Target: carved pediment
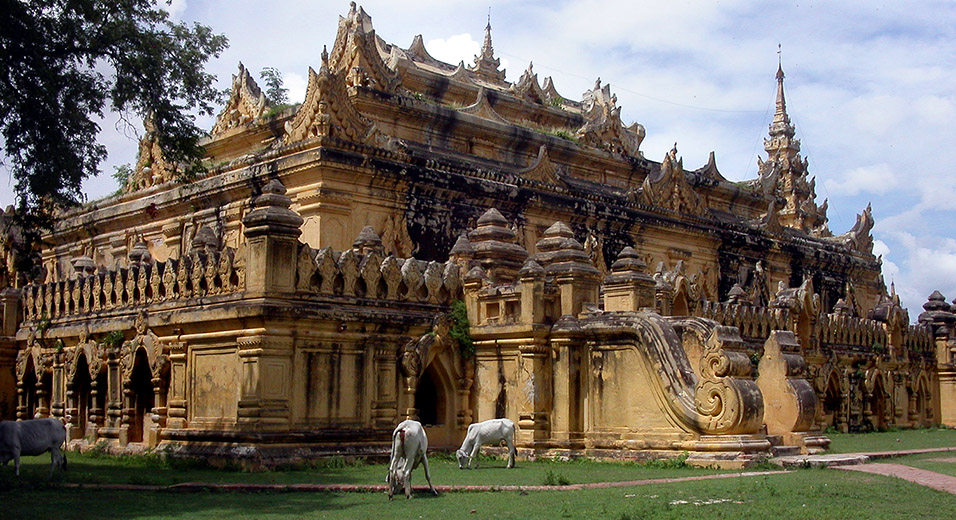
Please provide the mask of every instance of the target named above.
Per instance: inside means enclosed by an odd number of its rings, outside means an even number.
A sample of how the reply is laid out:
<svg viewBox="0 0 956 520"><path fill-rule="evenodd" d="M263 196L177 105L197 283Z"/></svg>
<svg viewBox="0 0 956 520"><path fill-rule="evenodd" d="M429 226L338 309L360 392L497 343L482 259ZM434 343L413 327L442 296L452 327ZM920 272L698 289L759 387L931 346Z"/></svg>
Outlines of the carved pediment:
<svg viewBox="0 0 956 520"><path fill-rule="evenodd" d="M549 184L561 186L567 185L561 177L561 167L552 162L549 157L548 151L546 146L542 145L536 158L528 168L515 172L522 178Z"/></svg>
<svg viewBox="0 0 956 520"><path fill-rule="evenodd" d="M378 42L370 16L353 2L350 10L346 17L340 17L336 38L329 59L329 69L334 73L345 76L349 86L364 86L395 93L401 82L398 73L388 67L379 49Z"/></svg>
<svg viewBox="0 0 956 520"><path fill-rule="evenodd" d="M136 167L122 190L127 193L133 192L170 181L175 179L175 168L165 160L159 141L158 132L151 116L147 116L144 120L145 135L140 139Z"/></svg>
<svg viewBox="0 0 956 520"><path fill-rule="evenodd" d="M716 164L715 153L716 152L712 151L709 153L708 162L704 166L696 170L695 173L704 178L715 180L726 180L719 171Z"/></svg>
<svg viewBox="0 0 956 520"><path fill-rule="evenodd" d="M436 65L441 65L441 62L430 55L427 51L424 44L422 34L414 36L412 43L405 52L407 57L415 61Z"/></svg>
<svg viewBox="0 0 956 520"><path fill-rule="evenodd" d="M621 109L617 104L616 95L611 95L609 84L602 87L599 77L593 89L585 92L583 98L585 105L586 116L588 120L576 133L580 143L612 152L635 157L640 156L639 147L646 133L644 127L636 123L625 129L620 116Z"/></svg>
<svg viewBox="0 0 956 520"><path fill-rule="evenodd" d="M846 233L830 238L830 240L840 243L852 250L868 254L872 254L873 246L873 238L871 232L874 225L871 206L868 204L864 211L857 216L855 225Z"/></svg>
<svg viewBox="0 0 956 520"><path fill-rule="evenodd" d="M269 107L264 95L244 65L240 61L238 74L233 76L232 87L229 100L224 109L219 115L210 133L213 137L219 135L230 129L240 127L261 117Z"/></svg>
<svg viewBox="0 0 956 520"><path fill-rule="evenodd" d="M347 95L345 82L341 76L330 71L327 65L327 55L323 49L323 63L319 72L309 68L309 81L304 103L300 106L294 118L285 124L285 132L284 143L290 143L318 137L333 137L348 141L382 146L385 138L370 121L366 120L353 106Z"/></svg>
<svg viewBox="0 0 956 520"><path fill-rule="evenodd" d="M522 75L517 82L511 85L510 90L516 97L533 103L545 105L549 103L549 99L547 95L541 88L538 83L537 75L533 71L533 64L529 63L528 69Z"/></svg>
<svg viewBox="0 0 956 520"><path fill-rule="evenodd" d="M642 193L644 203L670 209L675 211L697 215L702 215L705 209L699 196L687 180L682 165L682 159L677 158L676 143L674 148L666 155L657 174L652 173L646 177L642 186Z"/></svg>
<svg viewBox="0 0 956 520"><path fill-rule="evenodd" d="M478 93L476 102L471 105L459 109L459 112L466 113L505 124L510 124L507 120L498 114L493 108L487 98L487 92L485 88L481 87Z"/></svg>

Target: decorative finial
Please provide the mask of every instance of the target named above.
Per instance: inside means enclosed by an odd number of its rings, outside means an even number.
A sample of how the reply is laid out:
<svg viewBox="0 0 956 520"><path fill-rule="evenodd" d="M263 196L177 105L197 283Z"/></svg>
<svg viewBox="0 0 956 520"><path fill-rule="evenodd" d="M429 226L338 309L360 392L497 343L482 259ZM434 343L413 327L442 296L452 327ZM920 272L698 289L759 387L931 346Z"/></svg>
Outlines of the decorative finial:
<svg viewBox="0 0 956 520"><path fill-rule="evenodd" d="M781 83L785 76L782 70L782 47L780 43L778 43L778 70L776 74L776 79Z"/></svg>
<svg viewBox="0 0 956 520"><path fill-rule="evenodd" d="M487 26L490 27L490 18L491 6L489 6L488 9L487 22Z"/></svg>

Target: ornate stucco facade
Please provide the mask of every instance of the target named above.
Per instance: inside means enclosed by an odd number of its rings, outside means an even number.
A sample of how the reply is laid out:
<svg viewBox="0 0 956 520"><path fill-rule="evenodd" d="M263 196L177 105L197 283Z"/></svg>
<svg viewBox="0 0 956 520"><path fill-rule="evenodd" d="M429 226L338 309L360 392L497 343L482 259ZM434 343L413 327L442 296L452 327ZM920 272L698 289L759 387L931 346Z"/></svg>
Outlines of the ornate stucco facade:
<svg viewBox="0 0 956 520"><path fill-rule="evenodd" d="M615 95L599 81L576 102L559 95L549 77L541 84L531 68L510 84L493 55L490 27L473 66L444 64L429 56L418 36L406 50L377 37L368 14L353 5L310 79L302 105L273 108L241 64L228 102L206 141L209 175L183 183L146 133L134 175L124 193L63 214L42 252L43 278L24 284L7 262L0 344L0 413L5 418L64 417L71 440L257 456L383 450L394 425L407 416L421 419L434 446L456 445L471 421L507 416L516 422L522 451L643 457L690 452L694 461L739 464L763 457L784 445L812 452L827 447L826 427L849 430L956 423L953 310L940 294L931 296L916 326L883 283L872 247L870 208L842 235L831 234L786 110L783 70L777 71L777 107L755 181L733 184L720 175L714 157L699 169L685 169L675 147L657 163L641 153L642 125L623 125ZM461 338L456 302L464 302L473 344Z"/></svg>

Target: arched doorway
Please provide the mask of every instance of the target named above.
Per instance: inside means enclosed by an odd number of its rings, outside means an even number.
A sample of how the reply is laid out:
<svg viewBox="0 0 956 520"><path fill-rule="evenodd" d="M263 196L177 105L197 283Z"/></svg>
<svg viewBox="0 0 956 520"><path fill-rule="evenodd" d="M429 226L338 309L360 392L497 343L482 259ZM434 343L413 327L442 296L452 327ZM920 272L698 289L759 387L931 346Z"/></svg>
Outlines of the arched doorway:
<svg viewBox="0 0 956 520"><path fill-rule="evenodd" d="M881 375L877 375L874 380L872 393L868 396L870 400L869 405L869 413L868 417L870 429L874 431L885 429L887 425L885 419L887 407L887 395L883 387Z"/></svg>
<svg viewBox="0 0 956 520"><path fill-rule="evenodd" d="M838 378L836 373L832 372L828 378L822 404L824 412L824 426L837 428L840 423L845 423L845 418L840 418L841 408L841 396Z"/></svg>
<svg viewBox="0 0 956 520"><path fill-rule="evenodd" d="M155 396L152 383L152 377L147 356L145 350L138 349L134 358L132 374L128 383L127 405L129 416L127 435L128 442L143 442L145 433L151 426L151 417Z"/></svg>
<svg viewBox="0 0 956 520"><path fill-rule="evenodd" d="M455 389L441 358L437 356L425 369L421 374L415 396L415 407L418 412L419 421L425 426L429 441L429 446L435 446L450 447L457 444L459 440L456 429L455 406L454 401Z"/></svg>
<svg viewBox="0 0 956 520"><path fill-rule="evenodd" d="M421 376L415 395L415 407L418 412L419 422L426 426L436 426L444 424L445 420L444 407L445 409L444 397L440 390L440 386L435 382L436 375L432 364Z"/></svg>
<svg viewBox="0 0 956 520"><path fill-rule="evenodd" d="M21 382L21 411L22 415L18 413L18 418L25 419L34 419L38 406L38 399L37 390L38 382L32 356L27 361L26 369Z"/></svg>
<svg viewBox="0 0 956 520"><path fill-rule="evenodd" d="M74 408L76 414L72 419L71 423L75 426L75 438L84 437L87 430L91 399L92 381L90 376L88 363L85 354L80 354L76 362L76 370L72 385L72 395L73 399L72 408Z"/></svg>

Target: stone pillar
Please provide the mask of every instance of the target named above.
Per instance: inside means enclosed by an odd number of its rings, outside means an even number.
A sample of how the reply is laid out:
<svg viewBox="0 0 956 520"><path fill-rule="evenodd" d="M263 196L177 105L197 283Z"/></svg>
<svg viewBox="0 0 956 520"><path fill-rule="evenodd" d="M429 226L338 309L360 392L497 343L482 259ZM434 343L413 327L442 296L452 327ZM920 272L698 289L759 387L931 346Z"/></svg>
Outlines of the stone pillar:
<svg viewBox="0 0 956 520"><path fill-rule="evenodd" d="M480 265L492 283L508 283L516 280L518 272L529 255L527 251L517 243L517 237L515 233L510 227L510 222L502 216L497 209L492 208L485 212L477 221L475 229L468 234L468 239L474 252L474 261Z"/></svg>
<svg viewBox="0 0 956 520"><path fill-rule="evenodd" d="M19 300L20 290L9 287L0 291L0 305L2 305L2 315L0 315L0 319L2 319L2 325L0 325L0 335L5 336L15 336L19 326L20 310Z"/></svg>
<svg viewBox="0 0 956 520"><path fill-rule="evenodd" d="M154 406L150 412L151 414L150 429L144 433L144 441L148 447L154 447L158 445L160 440L162 429L166 428L168 407L166 405L166 394L164 391L162 378L158 377L152 377L151 382L154 393Z"/></svg>
<svg viewBox="0 0 956 520"><path fill-rule="evenodd" d="M398 409L398 387L397 372L398 360L394 348L387 344L374 347L374 363L373 368L375 376L375 397L373 401L372 420L376 427L391 427L397 423Z"/></svg>
<svg viewBox="0 0 956 520"><path fill-rule="evenodd" d="M646 308L654 309L655 299L655 282L651 276L646 273L647 266L641 259L636 250L628 246L623 249L611 268L611 274L605 279L603 287L604 299L604 310L609 312L616 311L636 311Z"/></svg>
<svg viewBox="0 0 956 520"><path fill-rule="evenodd" d="M956 317L951 306L945 302L945 298L938 291L934 291L923 306L925 311L919 315L918 321L929 325L932 331L935 345L937 367L939 380L939 396L933 396L932 403L938 407L940 424L950 427L956 427L956 362L953 358L952 344L953 340L953 327L956 322Z"/></svg>
<svg viewBox="0 0 956 520"><path fill-rule="evenodd" d="M117 437L121 439L121 444L126 445L125 429L122 427L123 419L123 391L121 379L121 371L119 359L111 355L107 361L107 382L108 386L107 401L107 406L104 433L111 437Z"/></svg>
<svg viewBox="0 0 956 520"><path fill-rule="evenodd" d="M553 412L551 416L551 436L556 445L563 449L583 449L584 425L584 401L583 382L584 348L583 333L576 317L564 316L556 322L552 329L551 339L553 375Z"/></svg>
<svg viewBox="0 0 956 520"><path fill-rule="evenodd" d="M93 377L91 382L89 414L85 435L89 438L91 443L95 443L98 436L98 428L102 423L105 411L98 406L98 397L100 392L105 391L105 389L100 389L98 385L98 377Z"/></svg>
<svg viewBox="0 0 956 520"><path fill-rule="evenodd" d="M247 294L259 294L290 293L295 291L296 273L295 260L298 256L300 230L303 220L299 215L290 209L291 199L285 195L286 189L278 180L272 180L263 187L261 195L255 199L254 209L243 218L244 232L247 243L247 257L245 281Z"/></svg>
<svg viewBox="0 0 956 520"><path fill-rule="evenodd" d="M61 351L53 355L52 362L52 380L50 414L54 417L65 417L65 404L66 398L64 360L65 356Z"/></svg>
<svg viewBox="0 0 956 520"><path fill-rule="evenodd" d="M518 374L517 386L519 393L519 443L529 447L544 445L550 438L550 418L552 406L552 381L550 351L545 338L536 338L531 342L519 345Z"/></svg>
<svg viewBox="0 0 956 520"><path fill-rule="evenodd" d="M175 429L182 429L187 427L187 380L188 376L187 367L187 344L183 342L174 342L169 344L170 376L170 387L168 391L166 428Z"/></svg>
<svg viewBox="0 0 956 520"><path fill-rule="evenodd" d="M598 296L600 273L595 267L581 244L573 236L573 232L564 222L557 222L547 229L536 245L539 252L534 259L544 268L546 275L553 276L560 291L560 315L578 316L586 303L598 304Z"/></svg>
<svg viewBox="0 0 956 520"><path fill-rule="evenodd" d="M238 423L241 428L256 429L267 429L287 426L291 423L292 367L293 341L291 336L263 335L238 338L237 345L240 362L241 378L240 399L238 405Z"/></svg>

